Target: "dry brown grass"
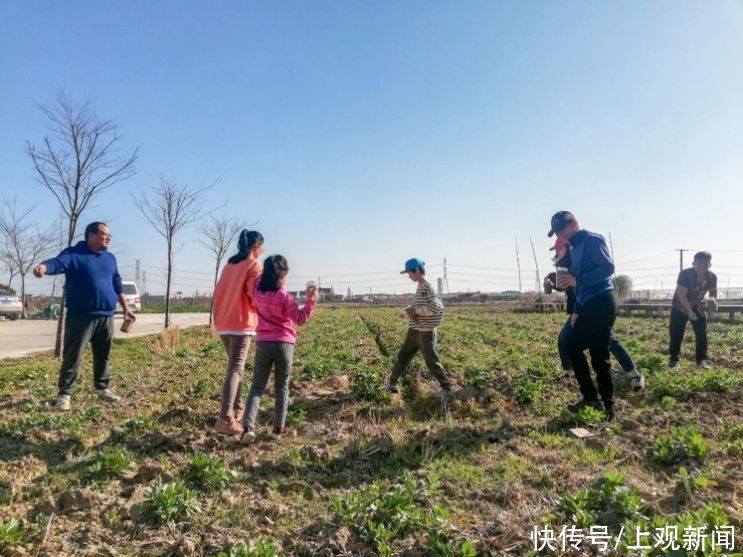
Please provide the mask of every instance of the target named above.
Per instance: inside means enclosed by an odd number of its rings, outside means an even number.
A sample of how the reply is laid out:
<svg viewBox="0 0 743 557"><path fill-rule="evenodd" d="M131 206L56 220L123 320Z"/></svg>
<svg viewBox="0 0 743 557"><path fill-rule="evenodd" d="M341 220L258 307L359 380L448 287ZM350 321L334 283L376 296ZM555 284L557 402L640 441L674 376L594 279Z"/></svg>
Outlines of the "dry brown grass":
<svg viewBox="0 0 743 557"><path fill-rule="evenodd" d="M151 340L150 344L152 351L159 353L166 352L172 352L178 347L181 337L181 330L179 326L175 326L165 329Z"/></svg>

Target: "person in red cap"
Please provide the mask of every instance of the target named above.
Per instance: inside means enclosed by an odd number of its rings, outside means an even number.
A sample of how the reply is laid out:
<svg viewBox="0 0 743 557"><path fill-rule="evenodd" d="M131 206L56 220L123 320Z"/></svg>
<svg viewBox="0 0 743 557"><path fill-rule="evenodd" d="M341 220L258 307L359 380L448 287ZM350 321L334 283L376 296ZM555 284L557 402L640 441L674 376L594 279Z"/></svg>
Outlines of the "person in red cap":
<svg viewBox="0 0 743 557"><path fill-rule="evenodd" d="M645 380L632 358L621 343L612 332L609 343L609 350L616 359L629 379L630 387L636 392L642 390L645 386ZM568 354L572 325L569 317L562 328L558 336L558 352L560 359L564 378L574 377L573 365ZM553 260L555 266L569 269L571 265L570 246L563 238L558 237L554 245L549 251L556 251ZM544 278L545 293L552 289L559 291L563 291L566 297L566 310L568 315L572 315L575 304L575 289L571 287L564 289L557 288L556 273L552 272Z"/></svg>
<svg viewBox="0 0 743 557"><path fill-rule="evenodd" d="M419 350L422 352L427 368L440 384L442 400L446 400L451 392L451 384L447 373L441 362L436 348L437 340L437 328L443 320L444 310L443 304L440 298L436 296L432 287L425 279L425 265L423 261L415 257L406 261L404 270L400 274L407 274L411 280L418 283L413 304L405 308L400 317L409 319L409 328L405 339L393 367L388 383L384 386L384 390L392 394L398 393L398 382L407 369L408 365Z"/></svg>

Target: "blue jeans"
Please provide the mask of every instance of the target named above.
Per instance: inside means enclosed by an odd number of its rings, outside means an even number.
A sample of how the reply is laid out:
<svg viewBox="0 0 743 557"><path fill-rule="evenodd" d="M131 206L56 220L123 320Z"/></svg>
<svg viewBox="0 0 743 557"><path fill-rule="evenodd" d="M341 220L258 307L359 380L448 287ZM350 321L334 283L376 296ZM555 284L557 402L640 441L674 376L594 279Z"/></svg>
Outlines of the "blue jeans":
<svg viewBox="0 0 743 557"><path fill-rule="evenodd" d="M572 331L572 327L570 322L570 318L568 318L562 328L558 336L558 351L561 363L562 370L573 369L573 365L568 354ZM611 334L609 340L609 350L616 359L624 371L628 372L635 369L635 363L622 344Z"/></svg>

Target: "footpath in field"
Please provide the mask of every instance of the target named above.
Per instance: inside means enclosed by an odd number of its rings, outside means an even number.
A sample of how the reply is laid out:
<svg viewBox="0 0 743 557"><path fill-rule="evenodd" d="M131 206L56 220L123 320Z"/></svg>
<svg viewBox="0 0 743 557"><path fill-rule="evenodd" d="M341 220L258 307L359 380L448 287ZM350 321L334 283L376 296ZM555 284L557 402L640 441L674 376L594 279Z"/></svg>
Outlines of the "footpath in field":
<svg viewBox="0 0 743 557"><path fill-rule="evenodd" d="M397 397L380 390L407 328L394 309L321 308L298 335L289 416L290 435L279 442L268 438L274 401L266 395L259 416L259 439L247 449L213 432L226 360L222 344L205 328L167 332L159 336L113 343L114 388L126 398L120 406L102 406L92 395L89 358L85 363L71 413L54 413L45 405L55 394L57 362L45 355L3 361L0 383L0 553L4 555L152 555L299 556L371 555L446 556L595 554L590 528L603 527L618 555L664 555L658 549L632 550L637 532L676 526L679 534L704 526L708 535L705 551L680 550L674 556L723 555L724 535L733 529L740 545L743 432L739 414L743 393L743 326L716 322L711 326L712 370L699 370L687 361L679 372L665 370L666 322L653 319L620 319L615 329L647 374L648 389L634 394L618 371L618 419L605 425L599 412L565 413L564 406L576 399L576 385L557 378L555 340L564 316L496 313L484 308L449 307L439 338L442 361L455 379L458 391L446 409L434 395L438 388L418 356ZM583 553L560 550L568 531ZM592 434L582 440L568 430L580 426ZM252 363L252 347L242 394L247 392Z"/></svg>

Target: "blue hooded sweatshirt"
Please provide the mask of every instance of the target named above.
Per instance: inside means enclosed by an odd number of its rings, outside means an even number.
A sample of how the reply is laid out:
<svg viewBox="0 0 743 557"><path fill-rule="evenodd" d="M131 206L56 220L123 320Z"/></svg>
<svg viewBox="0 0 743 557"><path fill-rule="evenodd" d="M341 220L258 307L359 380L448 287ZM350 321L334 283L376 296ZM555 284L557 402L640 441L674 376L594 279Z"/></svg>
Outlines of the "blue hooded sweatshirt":
<svg viewBox="0 0 743 557"><path fill-rule="evenodd" d="M575 289L576 299L574 313L580 314L582 307L591 299L614 288L612 278L615 268L605 240L602 235L584 230L580 230L570 238L569 242L572 248L570 274L576 278L577 285Z"/></svg>
<svg viewBox="0 0 743 557"><path fill-rule="evenodd" d="M117 267L116 257L108 251L98 253L91 250L85 241L80 241L76 245L65 249L56 257L42 262L47 268L47 274L52 275L64 273L66 280L66 303L70 314L96 316L112 316L116 308L118 295L122 293L122 280Z"/></svg>

